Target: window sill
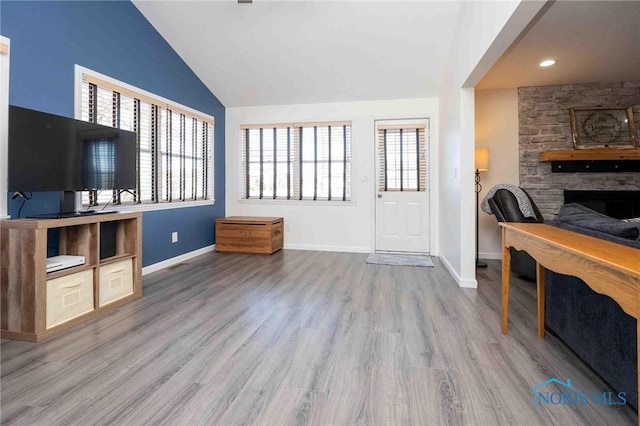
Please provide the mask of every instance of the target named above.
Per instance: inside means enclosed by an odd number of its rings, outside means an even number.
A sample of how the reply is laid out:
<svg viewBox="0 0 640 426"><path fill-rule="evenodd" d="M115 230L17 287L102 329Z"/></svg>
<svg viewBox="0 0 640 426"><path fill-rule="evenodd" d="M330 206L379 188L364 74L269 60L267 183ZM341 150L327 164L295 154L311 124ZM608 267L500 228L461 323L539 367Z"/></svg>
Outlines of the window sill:
<svg viewBox="0 0 640 426"><path fill-rule="evenodd" d="M215 199L211 200L186 201L182 202L161 203L147 204L123 205L109 205L104 208L106 210L122 212L137 211L150 211L167 210L172 209L193 207L213 205L215 203ZM101 206L97 206L93 208L98 211L103 207ZM87 206L82 206L82 210L86 210Z"/></svg>
<svg viewBox="0 0 640 426"><path fill-rule="evenodd" d="M291 206L320 206L327 207L325 206L340 207L352 207L358 204L353 200L347 201L307 200L287 200L279 199L281 200L273 199L238 199L238 204L272 205Z"/></svg>

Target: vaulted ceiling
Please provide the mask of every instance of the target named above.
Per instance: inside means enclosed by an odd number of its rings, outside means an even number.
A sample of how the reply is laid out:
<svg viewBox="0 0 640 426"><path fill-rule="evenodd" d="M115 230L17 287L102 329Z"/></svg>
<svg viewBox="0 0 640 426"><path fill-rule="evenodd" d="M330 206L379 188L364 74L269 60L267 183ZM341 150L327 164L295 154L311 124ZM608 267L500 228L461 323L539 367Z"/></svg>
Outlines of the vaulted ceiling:
<svg viewBox="0 0 640 426"><path fill-rule="evenodd" d="M429 97L437 95L456 27L462 1L374 1L270 1L256 0L251 4L239 4L234 1L152 1L134 0L134 4L226 107ZM479 89L510 88L523 86L605 81L640 80L640 1L551 1L478 84ZM548 56L557 59L559 64L547 69L540 69L537 64Z"/></svg>
<svg viewBox="0 0 640 426"><path fill-rule="evenodd" d="M225 106L288 104L407 98L435 96L444 71L444 62L454 33L460 2L442 2L266 1L255 0L253 4L239 4L233 1L134 1L135 5Z"/></svg>

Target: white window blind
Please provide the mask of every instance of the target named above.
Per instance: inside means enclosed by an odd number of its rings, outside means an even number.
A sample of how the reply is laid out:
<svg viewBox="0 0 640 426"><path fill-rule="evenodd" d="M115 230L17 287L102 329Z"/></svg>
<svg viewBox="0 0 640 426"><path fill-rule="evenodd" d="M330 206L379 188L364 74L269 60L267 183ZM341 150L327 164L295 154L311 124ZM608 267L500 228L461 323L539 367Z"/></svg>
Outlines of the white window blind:
<svg viewBox="0 0 640 426"><path fill-rule="evenodd" d="M241 197L245 199L277 199L347 201L351 199L351 122L319 122L317 123L290 123L241 126L242 166L242 190Z"/></svg>
<svg viewBox="0 0 640 426"><path fill-rule="evenodd" d="M380 191L426 191L427 183L426 125L381 125L377 127L378 137L378 148L380 168L378 187Z"/></svg>
<svg viewBox="0 0 640 426"><path fill-rule="evenodd" d="M121 204L162 203L211 199L210 176L213 139L213 120L203 114L191 111L177 104L169 104L163 101L84 73L82 84L82 119L91 122L137 132L137 186L127 191L107 190L82 192L82 202L85 207L104 206L109 203Z"/></svg>

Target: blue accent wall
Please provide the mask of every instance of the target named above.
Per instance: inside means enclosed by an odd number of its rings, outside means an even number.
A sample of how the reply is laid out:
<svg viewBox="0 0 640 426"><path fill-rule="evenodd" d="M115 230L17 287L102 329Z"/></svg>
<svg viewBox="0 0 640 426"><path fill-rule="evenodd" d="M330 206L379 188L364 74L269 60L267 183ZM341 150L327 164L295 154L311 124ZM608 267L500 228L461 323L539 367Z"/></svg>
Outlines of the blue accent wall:
<svg viewBox="0 0 640 426"><path fill-rule="evenodd" d="M77 64L203 112L215 117L214 174L214 205L145 212L143 216L143 267L213 244L215 219L224 216L225 182L224 146L225 108L136 8L132 3L123 1L17 2L1 0L0 5L0 34L11 40L10 75L10 104L69 117L74 117L74 65ZM26 203L21 215L58 212L59 193L34 193L34 199ZM16 218L21 201L17 199L9 201L9 214ZM171 232L179 232L179 243L171 243Z"/></svg>

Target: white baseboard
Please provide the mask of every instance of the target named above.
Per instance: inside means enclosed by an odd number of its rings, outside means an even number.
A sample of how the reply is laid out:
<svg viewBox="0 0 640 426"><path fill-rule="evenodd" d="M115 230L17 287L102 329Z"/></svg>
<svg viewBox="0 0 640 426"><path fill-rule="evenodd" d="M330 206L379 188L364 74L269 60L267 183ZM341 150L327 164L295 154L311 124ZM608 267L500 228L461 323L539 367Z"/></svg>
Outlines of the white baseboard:
<svg viewBox="0 0 640 426"><path fill-rule="evenodd" d="M215 250L215 244L180 255L142 268L142 276L146 275L175 265L201 255ZM325 246L301 244L288 244L283 248L294 250L328 251L337 252L364 253L371 253L372 249L368 247L348 246ZM467 288L477 288L477 281L474 279L461 279L457 273L451 266L444 255L437 256L443 263L446 268L460 287Z"/></svg>
<svg viewBox="0 0 640 426"><path fill-rule="evenodd" d="M285 244L283 249L299 250L322 251L338 252L361 253L371 253L372 249L370 247L352 246L332 246L324 245L302 244Z"/></svg>
<svg viewBox="0 0 640 426"><path fill-rule="evenodd" d="M142 268L142 274L143 276L163 269L177 264L201 255L215 250L215 245L216 244L208 246L174 257Z"/></svg>
<svg viewBox="0 0 640 426"><path fill-rule="evenodd" d="M459 286L462 288L470 288L475 289L478 287L478 283L476 279L466 279L462 280L462 278L459 283Z"/></svg>
<svg viewBox="0 0 640 426"><path fill-rule="evenodd" d="M453 268L445 256L441 255L439 258L443 263L458 285L463 288L477 288L478 284L476 279L462 279L459 275Z"/></svg>
<svg viewBox="0 0 640 426"><path fill-rule="evenodd" d="M496 260L500 260L502 259L502 255L501 253L489 252L479 252L479 258L482 259Z"/></svg>

